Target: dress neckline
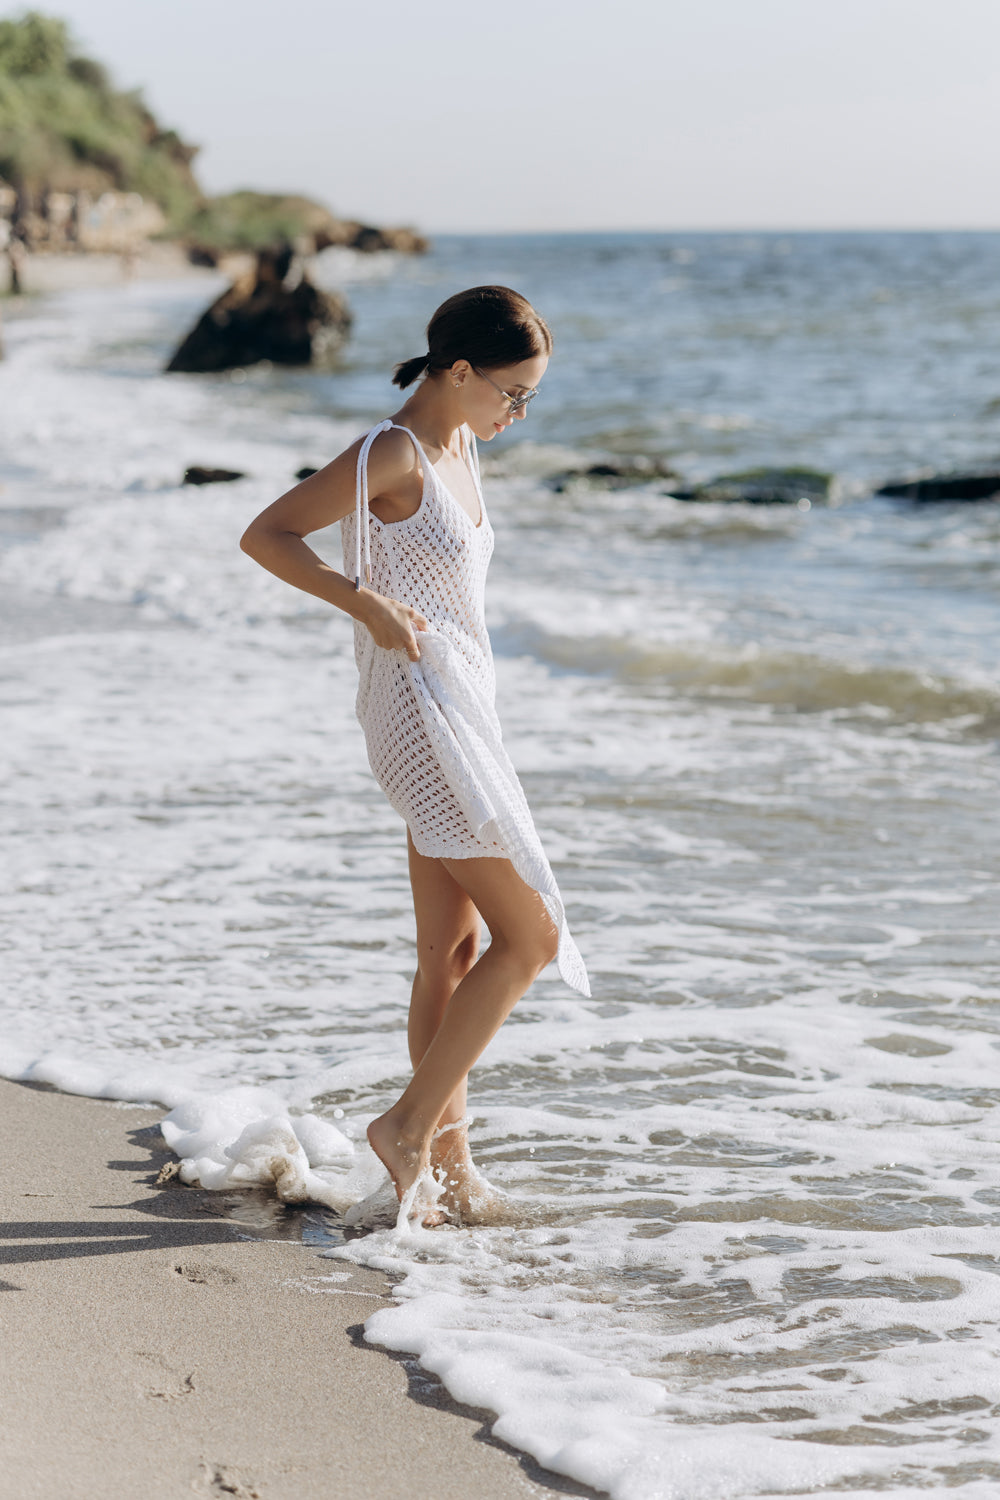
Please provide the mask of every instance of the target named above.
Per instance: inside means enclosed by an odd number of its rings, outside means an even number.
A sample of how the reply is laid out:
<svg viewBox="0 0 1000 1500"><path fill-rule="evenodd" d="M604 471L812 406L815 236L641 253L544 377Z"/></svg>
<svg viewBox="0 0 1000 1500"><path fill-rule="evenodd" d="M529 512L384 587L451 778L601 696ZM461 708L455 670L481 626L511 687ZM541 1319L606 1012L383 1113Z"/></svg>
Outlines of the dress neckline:
<svg viewBox="0 0 1000 1500"><path fill-rule="evenodd" d="M412 430L394 422L392 425L408 433L416 445L422 461L456 508L476 531L482 530L485 519L485 510L481 485L471 461L471 443L465 439L464 428L460 429L463 452L463 461L472 481L479 505L479 518L477 522L458 499L435 465L431 463L419 439ZM423 500L415 515L422 509Z"/></svg>

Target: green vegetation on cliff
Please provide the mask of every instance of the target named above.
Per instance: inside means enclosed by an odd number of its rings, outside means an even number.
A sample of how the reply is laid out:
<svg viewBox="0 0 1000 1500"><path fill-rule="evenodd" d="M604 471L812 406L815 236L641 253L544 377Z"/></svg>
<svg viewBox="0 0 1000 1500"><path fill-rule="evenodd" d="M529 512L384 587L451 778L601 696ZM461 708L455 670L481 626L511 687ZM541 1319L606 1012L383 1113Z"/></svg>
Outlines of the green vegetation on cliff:
<svg viewBox="0 0 1000 1500"><path fill-rule="evenodd" d="M197 148L185 144L174 131L162 129L138 93L116 91L101 64L77 53L65 22L33 11L18 19L0 20L0 176L21 192L31 195L52 191L99 193L108 190L136 192L159 203L172 227L179 227L197 210L202 198L190 166Z"/></svg>
<svg viewBox="0 0 1000 1500"><path fill-rule="evenodd" d="M200 245L213 250L251 249L288 242L328 231L333 221L328 211L307 198L295 195L266 194L248 190L241 190L206 200L185 225L189 238Z"/></svg>

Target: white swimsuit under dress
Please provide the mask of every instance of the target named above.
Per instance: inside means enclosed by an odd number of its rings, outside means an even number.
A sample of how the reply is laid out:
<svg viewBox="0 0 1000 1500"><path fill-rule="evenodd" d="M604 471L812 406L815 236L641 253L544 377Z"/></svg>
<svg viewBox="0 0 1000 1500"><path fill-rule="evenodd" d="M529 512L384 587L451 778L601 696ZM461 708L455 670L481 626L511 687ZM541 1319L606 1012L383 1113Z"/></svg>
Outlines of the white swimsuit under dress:
<svg viewBox="0 0 1000 1500"><path fill-rule="evenodd" d="M512 763L506 753L495 708L495 674L484 614L485 579L494 539L484 504L474 436L462 429L463 447L479 500L480 518L478 526L450 493L412 432L402 427L415 446L424 473L420 509L404 520L385 524L368 509L367 462L373 439L397 425L386 419L368 432L359 453L355 512L341 520L345 572L380 594L410 605L428 619L429 631L419 633L420 661L412 662L404 651L379 648L365 626L355 622L355 654L360 676L356 712L365 734L370 765L389 801L407 824L418 853L433 858L499 857L508 859L522 879L540 895L559 932L558 968L568 985L586 995L591 994L585 965L567 926L564 905Z"/></svg>

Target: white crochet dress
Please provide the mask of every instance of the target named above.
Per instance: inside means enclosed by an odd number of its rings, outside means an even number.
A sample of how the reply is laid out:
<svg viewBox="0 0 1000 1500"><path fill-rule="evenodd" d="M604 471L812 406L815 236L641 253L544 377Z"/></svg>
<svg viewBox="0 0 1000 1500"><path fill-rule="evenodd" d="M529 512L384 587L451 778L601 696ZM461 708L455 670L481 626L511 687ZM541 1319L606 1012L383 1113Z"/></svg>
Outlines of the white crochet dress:
<svg viewBox="0 0 1000 1500"><path fill-rule="evenodd" d="M495 676L484 614L485 580L494 540L483 499L474 437L461 433L480 504L479 526L450 493L408 428L424 473L421 506L411 517L387 525L368 509L367 461L374 438L396 425L386 419L367 434L358 459L356 508L341 522L345 572L361 580L363 563L369 588L417 609L431 628L419 634L420 660L412 663L404 651L378 648L365 626L355 623L355 652L360 678L356 710L365 734L370 765L387 798L407 823L418 853L433 858L508 858L521 878L541 896L559 931L558 967L564 981L587 996L591 992L584 963L567 926L563 903L514 768L506 753L495 708Z"/></svg>

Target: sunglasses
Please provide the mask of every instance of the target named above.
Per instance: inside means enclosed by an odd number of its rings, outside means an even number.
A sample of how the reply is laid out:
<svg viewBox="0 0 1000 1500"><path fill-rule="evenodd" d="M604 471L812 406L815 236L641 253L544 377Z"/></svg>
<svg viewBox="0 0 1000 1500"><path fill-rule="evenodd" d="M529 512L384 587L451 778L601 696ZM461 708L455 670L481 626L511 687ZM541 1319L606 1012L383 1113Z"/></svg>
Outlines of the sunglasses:
<svg viewBox="0 0 1000 1500"><path fill-rule="evenodd" d="M537 389L531 389L517 396L505 391L500 387L483 371L477 367L472 367L475 373L488 382L506 400L509 414L514 414L524 409L537 393Z"/></svg>

